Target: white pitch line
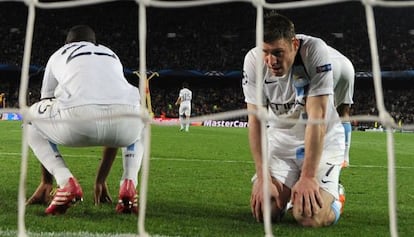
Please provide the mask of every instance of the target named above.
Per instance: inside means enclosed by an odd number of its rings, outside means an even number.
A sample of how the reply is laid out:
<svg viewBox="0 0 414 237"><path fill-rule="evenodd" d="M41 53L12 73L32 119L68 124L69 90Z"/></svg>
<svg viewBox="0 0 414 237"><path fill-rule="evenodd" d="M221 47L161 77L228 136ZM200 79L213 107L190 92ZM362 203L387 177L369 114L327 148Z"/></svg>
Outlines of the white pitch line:
<svg viewBox="0 0 414 237"><path fill-rule="evenodd" d="M138 234L128 233L107 233L103 234L103 233L81 232L27 232L28 237L139 237L139 235ZM13 237L17 236L17 231L7 231L0 230L0 236L5 237ZM154 234L156 235L149 235L152 237L172 237L174 236L158 235ZM173 237L177 237L179 236L175 236Z"/></svg>
<svg viewBox="0 0 414 237"><path fill-rule="evenodd" d="M253 164L253 161L233 160L223 160L201 159L192 159L176 158L172 158L150 157L150 160L166 161L170 161L191 162L201 162L222 163L240 163ZM349 168L374 168L387 169L387 166L373 165L366 165L360 164L362 165L350 165ZM0 160L8 156L19 156L20 158L21 154L19 153L12 153L2 152L4 153L0 153ZM95 156L91 155L85 155L81 156L77 155L65 155L65 157L74 157L95 158L100 158L100 155ZM414 169L414 167L412 166L397 166L394 168L399 169Z"/></svg>

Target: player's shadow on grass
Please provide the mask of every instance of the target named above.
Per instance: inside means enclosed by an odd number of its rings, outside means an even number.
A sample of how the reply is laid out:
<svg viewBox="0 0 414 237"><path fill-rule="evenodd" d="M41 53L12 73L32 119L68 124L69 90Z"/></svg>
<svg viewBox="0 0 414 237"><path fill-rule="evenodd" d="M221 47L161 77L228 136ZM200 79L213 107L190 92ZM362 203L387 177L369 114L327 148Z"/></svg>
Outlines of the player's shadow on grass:
<svg viewBox="0 0 414 237"><path fill-rule="evenodd" d="M247 201L245 206L236 205L228 205L215 203L211 203L207 205L203 205L199 203L187 202L184 198L183 200L171 201L156 201L148 203L147 212L147 219L150 223L152 218L157 219L165 219L173 220L170 225L186 225L190 219L193 225L199 225L201 229L207 223L211 226L215 226L215 228L238 228L237 232L241 229L248 229L263 230L263 223L258 223L253 217L251 213L249 204ZM277 225L281 225L289 227L297 224L291 215L286 214L281 223L277 223Z"/></svg>
<svg viewBox="0 0 414 237"><path fill-rule="evenodd" d="M63 216L67 216L73 218L90 218L98 216L103 217L113 218L113 216L120 215L115 212L115 207L116 203L106 203L98 205L94 205L94 203L89 201L82 201L84 202L77 203L69 207L64 214L52 215L45 215L45 209L49 206L42 204L36 204L26 205L26 213L32 215L41 217L42 216L46 217L49 216L57 216L55 217Z"/></svg>

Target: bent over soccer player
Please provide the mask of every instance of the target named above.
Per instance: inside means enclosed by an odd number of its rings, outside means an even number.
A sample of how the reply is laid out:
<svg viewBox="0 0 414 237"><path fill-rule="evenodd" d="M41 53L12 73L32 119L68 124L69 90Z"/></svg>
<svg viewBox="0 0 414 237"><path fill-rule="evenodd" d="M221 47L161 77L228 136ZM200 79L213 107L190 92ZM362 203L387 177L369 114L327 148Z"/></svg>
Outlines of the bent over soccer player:
<svg viewBox="0 0 414 237"><path fill-rule="evenodd" d="M243 90L248 110L257 112L258 106L266 106L269 118L266 130L268 153L264 154L269 162L269 175L265 176L262 171L261 127L260 120L253 114L248 115L250 149L254 160L256 173L253 179L253 183L250 202L253 215L258 221L263 221L263 205L265 197L271 200L271 215L273 221L279 221L285 211L287 204L291 199L293 205L292 213L296 221L302 226L317 227L328 226L338 222L343 204L339 200L339 175L344 156L345 143L344 130L334 104L333 71L331 54L332 50L325 42L318 38L304 35L296 35L293 23L287 17L273 13L264 18L264 39L263 48L254 48L247 53L244 63L244 69ZM256 78L256 59L261 50L264 56L263 78ZM263 98L256 100L256 88L258 79L263 81ZM263 197L263 181L268 179L270 196ZM289 118L297 122L291 123L280 119Z"/></svg>
<svg viewBox="0 0 414 237"><path fill-rule="evenodd" d="M59 187L54 196L51 203L45 210L46 214L60 214L65 213L72 203L81 200L83 196L83 191L79 183L65 163L63 158L58 149L57 145L73 146L95 146L122 147L123 165L123 172L119 194L120 201L116 208L116 212L137 212L136 193L137 179L143 156L143 149L142 132L144 125L139 116L140 105L138 89L127 82L123 73L123 67L117 55L107 47L97 44L94 31L88 26L80 25L71 28L67 36L65 44L50 57L46 66L41 91L41 101L30 107L28 131L28 142L35 155L48 172L53 175Z"/></svg>

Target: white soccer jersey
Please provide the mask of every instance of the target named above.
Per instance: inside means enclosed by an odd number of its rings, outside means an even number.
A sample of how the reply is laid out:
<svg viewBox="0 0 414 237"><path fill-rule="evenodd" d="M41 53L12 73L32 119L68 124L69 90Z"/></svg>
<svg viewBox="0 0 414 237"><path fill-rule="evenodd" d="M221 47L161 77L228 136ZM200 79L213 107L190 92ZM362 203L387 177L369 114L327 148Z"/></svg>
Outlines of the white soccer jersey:
<svg viewBox="0 0 414 237"><path fill-rule="evenodd" d="M328 45L325 46L328 48L328 53L332 66L331 66L333 74L334 88L334 92L335 106L338 106L343 103L349 104L353 104L354 81L355 77L355 71L351 61L337 50L333 48ZM301 34L297 34L296 37L300 40L307 41L307 39L313 40L317 39L317 38Z"/></svg>
<svg viewBox="0 0 414 237"><path fill-rule="evenodd" d="M179 110L179 113L180 115L185 114L186 116L190 116L191 114L191 105L192 95L192 91L186 88L180 89L179 96L181 99Z"/></svg>
<svg viewBox="0 0 414 237"><path fill-rule="evenodd" d="M324 151L329 151L334 153L343 154L344 146L344 130L334 105L333 92L333 81L332 62L329 52L329 47L320 39L302 35L298 35L300 42L300 47L293 66L287 75L280 77L273 76L270 70L263 64L263 69L264 77L260 79L263 80L263 97L261 101L257 101L256 94L256 59L262 49L256 47L249 51L245 57L243 71L244 71L243 88L246 103L267 106L270 118L268 131L269 151L271 157L298 159L303 158L304 148L304 144L305 124L299 121L306 120L306 114L304 110L305 101L305 97L323 95L329 95L329 101L326 113L327 127L324 145ZM299 119L295 124L283 122L279 119L284 118Z"/></svg>
<svg viewBox="0 0 414 237"><path fill-rule="evenodd" d="M353 65L350 60L335 49L329 46L329 53L332 61L332 65L334 84L334 91L335 105L336 107L342 104L349 104L349 105L353 104L354 85L355 77L355 71Z"/></svg>
<svg viewBox="0 0 414 237"><path fill-rule="evenodd" d="M128 83L123 74L123 67L117 55L111 50L103 45L99 45L88 42L74 42L63 46L52 55L49 60L46 67L41 92L41 99L55 97L62 108L67 108L90 104L108 104L139 105L139 92L137 88ZM93 70L86 70L89 68Z"/></svg>
<svg viewBox="0 0 414 237"><path fill-rule="evenodd" d="M182 88L184 89L181 89L179 93L179 97L181 98L181 103L191 103L192 96L192 92L188 89L186 88Z"/></svg>

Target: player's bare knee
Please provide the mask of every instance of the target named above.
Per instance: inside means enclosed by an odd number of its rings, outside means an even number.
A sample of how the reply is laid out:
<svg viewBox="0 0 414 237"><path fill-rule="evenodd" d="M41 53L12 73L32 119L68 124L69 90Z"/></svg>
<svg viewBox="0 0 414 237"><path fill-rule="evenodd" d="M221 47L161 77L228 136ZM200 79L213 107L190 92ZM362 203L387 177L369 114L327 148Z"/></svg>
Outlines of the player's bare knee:
<svg viewBox="0 0 414 237"><path fill-rule="evenodd" d="M324 211L325 210L320 210L322 211L317 214L315 214L310 217L305 217L301 211L297 209L293 208L292 214L295 219L301 226L306 227L313 227L313 228L329 226L331 225L336 221L336 217L332 210L328 209Z"/></svg>

